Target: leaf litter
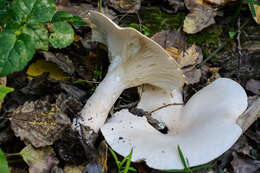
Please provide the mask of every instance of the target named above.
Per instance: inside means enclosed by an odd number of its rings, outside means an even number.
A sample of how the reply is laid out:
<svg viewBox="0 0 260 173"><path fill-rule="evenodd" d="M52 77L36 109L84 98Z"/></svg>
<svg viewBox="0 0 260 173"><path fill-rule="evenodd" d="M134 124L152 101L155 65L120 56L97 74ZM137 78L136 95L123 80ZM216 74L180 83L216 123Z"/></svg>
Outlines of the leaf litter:
<svg viewBox="0 0 260 173"><path fill-rule="evenodd" d="M95 85L83 81L100 81L106 72L107 62L103 63L107 53L99 47L90 42L90 38L83 36L88 29L77 27L76 30L80 41L65 50L56 50L51 48L48 52L39 52L46 60L56 64L63 72L72 77L67 81L62 80L58 81L54 78L48 77L49 74L42 73L32 78L31 82L26 80L28 76L23 72L15 74L16 79L10 75L7 81L8 86L15 88L15 91L7 96L3 104L2 112L7 111L2 115L11 120L11 126L16 135L23 139L28 148L37 154L37 160L41 160L38 165L29 159L24 161L27 161L31 171L37 167L38 172L52 170L58 172L64 167L64 171L71 167L72 172L81 171L85 168L94 172L101 169L105 172L113 171L113 161L107 153L105 148L94 151L82 146L82 140L78 134L70 130L71 123L81 109L87 99L91 94L90 89L95 89ZM238 67L238 59L230 57L227 51L220 53L226 55L219 61L211 61L197 69L196 65L200 63L202 59L202 52L199 47L192 43L187 44L186 40L187 34L173 29L158 33L152 38L166 49L171 56L177 60L188 78L188 82L186 95L188 97L204 86L207 83L220 76L234 77L243 83L244 87L249 83L246 87L252 96L256 96L257 84L250 85L250 79L256 81L260 80L258 73L259 65L258 57L260 48L259 47L258 30L254 24L252 28L246 28L245 42L242 46L247 52L249 56L242 60L242 67ZM222 159L217 161L219 163L218 168L205 171L206 172L216 172L220 171L240 173L247 172L257 172L259 169L259 153L257 149L259 145L259 119L245 134L245 138L241 138L232 149L224 154ZM202 5L195 1L184 1L190 12L185 20L188 24L188 28L193 32L198 32L212 24L219 21L213 18L217 15L216 8L213 8L212 4ZM112 15L119 14L124 14L129 15L133 12L139 12L138 1L130 11L131 1L115 1L109 0L110 4L103 3L103 11L109 11ZM98 3L89 1L73 3L69 1L66 3L62 2L58 8L76 13L83 17L87 14L87 9L95 9ZM131 103L138 101L138 93L126 91L119 99L116 104L115 109L120 110L122 105L131 107ZM183 11L183 2L176 0L169 0L170 8L172 13ZM152 170L143 164L133 164L141 172L161 172L156 170ZM2 141L15 138L5 136L10 133L10 129L5 131L1 128L1 132L3 135ZM91 144L95 149L99 145L104 146L100 136L96 143ZM94 79L94 71L102 71L101 77ZM47 146L42 148L34 148L30 144L38 146ZM237 71L240 71L240 77L236 77ZM91 153L94 155L89 157L85 153ZM82 79L75 84L72 83L78 79ZM83 41L86 46L82 49ZM113 8L111 2L116 3ZM44 150L45 156L40 154ZM59 161L61 168L57 167ZM5 122L3 126L9 126ZM56 122L57 127L53 128ZM147 1L143 3L147 6ZM26 121L17 121L22 119ZM50 160L49 164L45 163ZM84 49L84 53L80 53Z"/></svg>

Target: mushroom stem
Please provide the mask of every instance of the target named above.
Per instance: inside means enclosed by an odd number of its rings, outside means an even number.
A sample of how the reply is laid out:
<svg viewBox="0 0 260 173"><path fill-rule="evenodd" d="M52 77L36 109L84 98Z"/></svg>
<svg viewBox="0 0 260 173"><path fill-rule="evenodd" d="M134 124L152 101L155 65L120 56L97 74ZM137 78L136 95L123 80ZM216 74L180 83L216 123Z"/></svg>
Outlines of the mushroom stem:
<svg viewBox="0 0 260 173"><path fill-rule="evenodd" d="M106 75L106 76L96 89L94 94L89 98L86 104L81 112L81 121L80 123L91 128L92 129L97 133L99 130L103 125L106 119L111 108L116 101L117 99L126 87L125 84L118 75L111 73Z"/></svg>
<svg viewBox="0 0 260 173"><path fill-rule="evenodd" d="M260 96L242 115L238 118L237 123L241 128L243 131L244 132L256 121L260 114Z"/></svg>

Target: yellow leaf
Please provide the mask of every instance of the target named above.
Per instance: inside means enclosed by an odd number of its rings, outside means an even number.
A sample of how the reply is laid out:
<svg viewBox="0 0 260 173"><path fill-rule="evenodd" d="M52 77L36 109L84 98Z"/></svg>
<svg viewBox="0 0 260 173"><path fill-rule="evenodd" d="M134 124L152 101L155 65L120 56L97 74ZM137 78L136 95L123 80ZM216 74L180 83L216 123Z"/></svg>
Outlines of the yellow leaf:
<svg viewBox="0 0 260 173"><path fill-rule="evenodd" d="M49 76L47 77L57 80L64 80L70 78L70 76L66 74L55 64L51 62L46 61L42 59L38 60L35 63L31 64L27 70L28 79L31 80L33 76L34 77L42 75L45 72L49 72Z"/></svg>

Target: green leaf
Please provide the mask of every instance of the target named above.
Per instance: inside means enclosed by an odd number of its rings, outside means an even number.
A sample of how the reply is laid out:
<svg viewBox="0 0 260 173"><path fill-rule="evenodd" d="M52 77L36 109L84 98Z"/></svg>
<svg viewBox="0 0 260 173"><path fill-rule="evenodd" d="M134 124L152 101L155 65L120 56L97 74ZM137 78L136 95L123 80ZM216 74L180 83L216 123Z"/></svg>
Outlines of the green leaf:
<svg viewBox="0 0 260 173"><path fill-rule="evenodd" d="M52 18L55 13L56 9L56 5L54 0L36 0L36 4L35 2L31 15L31 16L28 20L29 23L35 23L40 22L45 23L50 22Z"/></svg>
<svg viewBox="0 0 260 173"><path fill-rule="evenodd" d="M236 32L234 32L230 31L229 34L230 38L233 39L236 34Z"/></svg>
<svg viewBox="0 0 260 173"><path fill-rule="evenodd" d="M88 23L84 21L81 17L77 16L73 16L73 17L69 22L75 26L80 26L85 25Z"/></svg>
<svg viewBox="0 0 260 173"><path fill-rule="evenodd" d="M59 22L64 22L69 20L74 16L72 14L66 11L57 11L54 15L52 19L52 23Z"/></svg>
<svg viewBox="0 0 260 173"><path fill-rule="evenodd" d="M7 87L0 85L0 100L3 100L6 95L11 92L15 90L14 89L9 87Z"/></svg>
<svg viewBox="0 0 260 173"><path fill-rule="evenodd" d="M8 163L4 154L2 150L0 148L0 172L3 173L10 173L9 169L8 168Z"/></svg>
<svg viewBox="0 0 260 173"><path fill-rule="evenodd" d="M56 48L64 48L68 46L73 42L74 38L74 31L71 26L71 25L65 22L58 22L54 23L52 28L54 32L50 34L49 40L53 47Z"/></svg>
<svg viewBox="0 0 260 173"><path fill-rule="evenodd" d="M16 71L19 71L23 69L32 58L35 52L34 47L33 41L29 35L23 34L19 35L17 38L15 34L14 34L7 31L2 31L4 32L0 32L0 76L5 76Z"/></svg>
<svg viewBox="0 0 260 173"><path fill-rule="evenodd" d="M65 22L65 21L70 23L76 26L79 26L87 24L82 18L78 16L74 16L70 13L66 11L57 11L53 17L52 19L52 23L59 22Z"/></svg>
<svg viewBox="0 0 260 173"><path fill-rule="evenodd" d="M35 49L39 49L43 50L48 51L48 45L49 41L48 38L49 36L48 31L44 25L42 24L30 24L32 25L27 25L27 26L23 28L22 32L31 36L35 44Z"/></svg>

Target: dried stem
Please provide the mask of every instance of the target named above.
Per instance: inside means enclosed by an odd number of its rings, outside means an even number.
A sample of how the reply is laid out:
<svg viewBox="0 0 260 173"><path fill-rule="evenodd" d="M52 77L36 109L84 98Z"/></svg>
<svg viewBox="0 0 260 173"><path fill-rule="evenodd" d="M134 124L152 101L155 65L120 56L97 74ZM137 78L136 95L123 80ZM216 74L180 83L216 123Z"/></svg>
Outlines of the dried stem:
<svg viewBox="0 0 260 173"><path fill-rule="evenodd" d="M242 129L243 131L243 133L256 121L260 114L260 98L259 96L255 102L254 100L254 103L250 105L246 111L238 118L237 123Z"/></svg>

